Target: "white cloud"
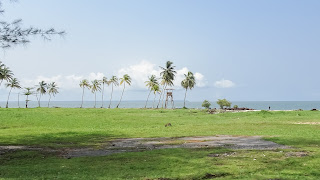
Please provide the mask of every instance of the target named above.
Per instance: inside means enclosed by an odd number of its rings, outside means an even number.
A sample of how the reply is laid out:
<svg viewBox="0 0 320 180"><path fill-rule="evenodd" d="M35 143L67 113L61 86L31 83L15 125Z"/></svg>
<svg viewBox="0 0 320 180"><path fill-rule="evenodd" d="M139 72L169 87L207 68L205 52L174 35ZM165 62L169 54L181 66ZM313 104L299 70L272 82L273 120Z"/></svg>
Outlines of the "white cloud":
<svg viewBox="0 0 320 180"><path fill-rule="evenodd" d="M148 78L152 75L156 75L159 79L161 70L158 66L147 61L141 61L139 64L133 65L126 68L123 68L118 71L118 76L120 77L126 74L130 75L132 79L132 88L145 89L146 87L144 82L148 80ZM177 69L176 71L177 73L174 82L174 88L178 89L181 88L180 84L183 79L186 77L183 75L188 73L189 69L185 67L181 68L183 69ZM196 82L196 86L198 87L202 87L206 86L207 82L206 82L204 77L201 73L197 72L195 74Z"/></svg>
<svg viewBox="0 0 320 180"><path fill-rule="evenodd" d="M97 72L99 73L92 73L94 72L90 73L88 78L86 78L90 81L97 80L95 79L100 80L105 76L103 73Z"/></svg>
<svg viewBox="0 0 320 180"><path fill-rule="evenodd" d="M148 80L148 77L152 75L156 75L158 78L160 74L160 72L159 68L155 68L158 66L147 61L142 61L138 64L129 66L129 67L119 69L117 75L119 78L123 76L124 74L128 74L132 79L132 87L135 88L146 88L145 84L144 82Z"/></svg>
<svg viewBox="0 0 320 180"><path fill-rule="evenodd" d="M196 84L197 87L205 87L207 85L207 81L205 79L204 75L203 75L200 73L197 72L193 75L195 76Z"/></svg>
<svg viewBox="0 0 320 180"><path fill-rule="evenodd" d="M235 83L229 80L221 79L223 80L217 81L215 82L214 86L220 88L231 88L235 86Z"/></svg>

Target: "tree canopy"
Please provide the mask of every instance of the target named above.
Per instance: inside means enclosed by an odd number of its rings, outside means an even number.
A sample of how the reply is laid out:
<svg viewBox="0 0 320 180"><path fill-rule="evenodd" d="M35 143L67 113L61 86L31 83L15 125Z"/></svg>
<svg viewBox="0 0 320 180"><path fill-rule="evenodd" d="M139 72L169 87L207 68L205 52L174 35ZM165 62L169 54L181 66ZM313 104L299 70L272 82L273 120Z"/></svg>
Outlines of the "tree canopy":
<svg viewBox="0 0 320 180"><path fill-rule="evenodd" d="M46 29L36 28L31 26L29 27L23 27L22 24L22 19L18 19L11 22L9 22L2 20L0 22L0 47L3 48L9 48L14 46L17 45L25 44L30 42L30 37L33 36L40 36L47 40L51 40L51 36L56 35L64 35L66 31L59 31L53 28ZM2 14L4 13L3 4L3 0L0 0L0 13Z"/></svg>
<svg viewBox="0 0 320 180"><path fill-rule="evenodd" d="M231 104L233 104L229 101L225 99L218 99L217 103L220 107L222 109L225 107L231 107Z"/></svg>

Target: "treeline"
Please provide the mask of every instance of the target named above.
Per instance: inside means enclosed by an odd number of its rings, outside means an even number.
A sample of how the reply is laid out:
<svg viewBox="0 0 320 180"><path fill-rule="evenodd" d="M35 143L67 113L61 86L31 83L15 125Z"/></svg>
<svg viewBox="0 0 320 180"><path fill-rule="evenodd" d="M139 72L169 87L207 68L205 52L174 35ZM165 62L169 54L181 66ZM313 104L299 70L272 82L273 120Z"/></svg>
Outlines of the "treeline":
<svg viewBox="0 0 320 180"><path fill-rule="evenodd" d="M156 75L151 75L145 83L149 91L146 102L144 108L147 108L147 104L149 100L151 92L154 96L152 108L159 108L162 99L162 109L166 90L169 86L170 87L174 86L174 81L176 74L175 67L171 61L167 61L165 67L160 67L162 71L161 71L159 79ZM109 104L107 108L111 108L112 99L113 95L113 90L115 86L118 86L123 84L123 88L121 96L116 108L118 108L122 100L126 85L131 85L131 77L127 74L120 78L113 76L109 79L106 76L99 80L93 80L90 84L89 80L85 79L81 80L79 85L82 89L82 102L80 107L83 108L83 100L85 89L89 90L95 95L95 99L94 108L96 108L96 93L101 91L101 101L102 103L101 108L104 108L104 91L105 85L111 86L111 91ZM193 73L189 71L187 74L184 74L185 78L181 83L181 86L185 89L184 106L185 108L185 102L188 89L193 89L196 83ZM156 105L156 98L157 94L160 95L158 103Z"/></svg>
<svg viewBox="0 0 320 180"><path fill-rule="evenodd" d="M6 108L10 107L9 106L9 100L11 93L12 89L23 89L25 90L21 93L26 97L25 103L26 101L25 107L28 108L29 96L31 95L35 95L37 99L39 108L42 95L48 94L49 95L48 108L50 105L51 97L57 95L55 94L59 93L57 84L55 82L47 83L43 81L39 82L39 84L34 86L35 87L22 87L18 79L14 77L14 73L10 70L10 68L0 61L0 87L4 81L7 82L3 85L5 85L5 87L10 89L6 103Z"/></svg>
<svg viewBox="0 0 320 180"><path fill-rule="evenodd" d="M59 93L59 88L56 82L49 82L41 81L36 85L32 87L22 87L18 79L14 77L14 73L4 64L0 60L0 87L4 81L6 82L5 87L10 88L7 100L6 107L8 109L10 94L13 89L21 89L25 90L21 93L26 97L25 103L25 107L28 108L29 96L34 95L36 98L38 103L38 107L42 106L41 105L41 98L45 95L49 95L48 107L50 107L50 102L52 97ZM161 109L164 104L164 99L168 90L168 88L174 86L174 80L176 76L175 66L173 66L173 62L167 61L164 67L159 66L161 70L158 78L156 75L151 75L145 83L149 91L146 102L144 108L147 108L147 104L149 100L151 93L155 94L154 95L152 108L159 108L162 101ZM113 95L113 91L115 86L123 86L123 87L120 99L116 106L117 109L120 105L127 85L131 85L132 81L131 77L127 73L120 78L113 76L109 79L105 77L91 81L84 79L80 81L79 85L82 89L82 98L80 108L83 108L84 95L86 89L90 90L94 95L94 108L98 107L97 106L97 92L101 92L101 108L104 108L104 95L105 87L107 86L111 87L110 102L109 100L108 108L111 108L111 106ZM189 71L187 74L184 74L185 78L181 82L181 86L185 89L184 104L184 108L186 107L185 103L187 94L187 91L193 89L196 83L193 73ZM159 100L156 102L157 95L159 95Z"/></svg>

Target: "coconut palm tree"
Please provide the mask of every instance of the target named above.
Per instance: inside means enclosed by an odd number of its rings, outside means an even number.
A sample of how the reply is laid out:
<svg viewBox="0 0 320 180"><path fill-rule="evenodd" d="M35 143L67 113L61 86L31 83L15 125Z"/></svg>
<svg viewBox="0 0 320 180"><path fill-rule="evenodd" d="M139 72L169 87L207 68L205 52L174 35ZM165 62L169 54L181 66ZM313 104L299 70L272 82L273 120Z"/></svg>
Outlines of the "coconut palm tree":
<svg viewBox="0 0 320 180"><path fill-rule="evenodd" d="M85 79L81 81L80 82L79 86L83 89L82 97L82 101L80 109L81 108L83 107L84 90L86 88L90 89L91 87L91 86L88 80L86 79Z"/></svg>
<svg viewBox="0 0 320 180"><path fill-rule="evenodd" d="M92 83L91 90L93 94L94 92L95 96L95 101L94 108L96 108L96 93L97 91L101 91L101 87L100 86L101 84L99 80L96 80L92 81Z"/></svg>
<svg viewBox="0 0 320 180"><path fill-rule="evenodd" d="M125 84L131 85L131 77L127 74L126 74L121 78L120 79L120 85L122 85L123 83L124 86L120 100L117 106L115 107L118 108L122 100L123 95L125 88Z"/></svg>
<svg viewBox="0 0 320 180"><path fill-rule="evenodd" d="M37 89L36 90L39 94L38 103L38 107L40 107L41 96L46 94L47 92L47 83L43 81L39 82L39 84L37 85Z"/></svg>
<svg viewBox="0 0 320 180"><path fill-rule="evenodd" d="M31 87L26 87L25 90L27 90L23 93L26 97L26 108L28 108L28 103L30 100L29 101L28 96L33 94L32 90L34 89Z"/></svg>
<svg viewBox="0 0 320 180"><path fill-rule="evenodd" d="M152 87L158 84L158 81L155 75L152 75L151 78L150 76L148 81L145 81L146 85L150 91L148 95L146 103L144 108L146 108L148 101L150 95L152 91Z"/></svg>
<svg viewBox="0 0 320 180"><path fill-rule="evenodd" d="M58 92L59 93L58 89L59 89L56 83L54 82L48 84L48 90L47 88L49 96L48 107L49 108L50 103L51 99L51 95L55 96Z"/></svg>
<svg viewBox="0 0 320 180"><path fill-rule="evenodd" d="M111 83L112 89L111 93L110 102L108 108L112 107L111 106L112 97L113 93L113 88L114 86L118 86L119 85L118 80L119 79L115 76L112 76L110 80L108 81L108 85L110 85Z"/></svg>
<svg viewBox="0 0 320 180"><path fill-rule="evenodd" d="M154 99L152 108L153 107L154 108L155 107L154 103L155 105L156 94L159 93L160 95L161 92L159 84L155 84L152 88L151 90L152 90L154 94Z"/></svg>
<svg viewBox="0 0 320 180"><path fill-rule="evenodd" d="M187 74L184 74L185 78L181 83L181 86L185 89L186 89L185 93L184 102L184 108L186 107L185 104L186 97L187 93L187 90L190 89L191 91L192 87L193 89L196 83L195 78L192 72L189 71Z"/></svg>
<svg viewBox="0 0 320 180"><path fill-rule="evenodd" d="M102 85L102 104L101 108L103 108L104 102L104 97L103 99L104 95L104 88L105 84L108 84L108 81L106 77L103 77L101 81Z"/></svg>
<svg viewBox="0 0 320 180"><path fill-rule="evenodd" d="M10 95L13 88L16 88L21 89L21 87L18 80L16 79L18 78L14 78L10 80L6 85L6 87L10 87L10 89L6 105L6 108L8 108L8 104Z"/></svg>
<svg viewBox="0 0 320 180"><path fill-rule="evenodd" d="M0 71L0 87L1 85L4 80L8 82L12 80L14 75L12 71L11 71L9 67L7 67L3 64L1 64Z"/></svg>
<svg viewBox="0 0 320 180"><path fill-rule="evenodd" d="M174 86L173 81L175 77L176 71L174 70L175 66L171 65L174 63L170 61L167 61L165 67L159 67L163 70L160 74L160 75L162 78L161 85L163 85L163 90L161 94L160 95L159 102L157 106L157 109L160 103L162 95L164 100L164 95L166 87L169 86ZM163 107L163 102L162 104L162 109Z"/></svg>

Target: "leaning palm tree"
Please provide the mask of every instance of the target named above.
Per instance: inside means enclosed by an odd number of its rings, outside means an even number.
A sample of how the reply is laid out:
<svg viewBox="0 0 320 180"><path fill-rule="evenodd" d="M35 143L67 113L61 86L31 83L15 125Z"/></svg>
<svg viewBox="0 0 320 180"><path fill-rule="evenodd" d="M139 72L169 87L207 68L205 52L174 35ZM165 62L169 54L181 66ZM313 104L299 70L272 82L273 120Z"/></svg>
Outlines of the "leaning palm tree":
<svg viewBox="0 0 320 180"><path fill-rule="evenodd" d="M80 82L79 86L83 89L82 97L82 101L80 109L81 108L83 107L84 90L86 88L90 89L91 87L91 86L88 80L86 79L85 79L81 81Z"/></svg>
<svg viewBox="0 0 320 180"><path fill-rule="evenodd" d="M51 95L55 96L58 92L59 93L58 89L59 89L56 83L54 82L50 83L48 85L48 92L49 96L48 107L49 108L50 103L51 99Z"/></svg>
<svg viewBox="0 0 320 180"><path fill-rule="evenodd" d="M153 107L154 108L155 107L154 103L155 105L156 95L158 92L160 95L161 92L159 84L155 84L152 88L151 90L152 90L154 94L154 99L152 108Z"/></svg>
<svg viewBox="0 0 320 180"><path fill-rule="evenodd" d="M18 80L15 78L11 79L6 85L6 87L10 87L10 89L6 105L6 108L8 108L8 104L10 95L13 88L16 88L21 89L21 87Z"/></svg>
<svg viewBox="0 0 320 180"><path fill-rule="evenodd" d="M1 87L1 83L3 79L2 78L3 74L2 76L3 72L4 67L5 69L5 64L2 63L2 61L0 61L0 85Z"/></svg>
<svg viewBox="0 0 320 180"><path fill-rule="evenodd" d="M144 108L146 108L149 98L150 95L152 91L152 87L158 84L158 81L155 75L151 75L153 76L149 77L149 80L145 82L147 87L149 87L147 88L151 90L150 91L147 98L146 103Z"/></svg>
<svg viewBox="0 0 320 180"><path fill-rule="evenodd" d="M128 83L126 84L131 85L131 77L127 74L126 74L121 78L120 79L120 85L124 84L124 86L120 100L117 106L115 107L118 108L122 100L123 95L125 88L125 84Z"/></svg>
<svg viewBox="0 0 320 180"><path fill-rule="evenodd" d="M110 102L108 108L112 107L111 106L112 97L113 93L113 88L114 86L118 86L119 85L118 80L119 79L115 76L112 76L110 80L108 81L108 85L110 85L111 83L112 89L111 93Z"/></svg>
<svg viewBox="0 0 320 180"><path fill-rule="evenodd" d="M163 90L161 94L160 95L159 102L157 106L158 109L161 100L162 94L163 96L162 101L164 100L164 96L165 90L167 86L174 86L173 81L175 77L176 71L174 70L175 66L171 65L174 63L170 61L167 61L166 63L166 67L159 67L163 70L160 74L160 75L162 78L161 84L163 85ZM163 102L162 104L162 109L163 107Z"/></svg>
<svg viewBox="0 0 320 180"><path fill-rule="evenodd" d="M41 96L47 93L47 83L46 83L43 81L41 81L37 86L37 90L36 90L39 94L38 103L38 107L40 107Z"/></svg>
<svg viewBox="0 0 320 180"><path fill-rule="evenodd" d="M1 85L4 80L8 82L12 80L14 75L12 71L10 70L11 69L2 64L0 70L0 87Z"/></svg>
<svg viewBox="0 0 320 180"><path fill-rule="evenodd" d="M23 93L26 97L26 108L28 108L28 102L31 100L28 99L29 95L32 95L33 94L32 89L34 88L30 87L26 87L25 90L27 90Z"/></svg>
<svg viewBox="0 0 320 180"><path fill-rule="evenodd" d="M104 88L105 84L108 84L108 81L106 77L103 77L101 81L102 85L102 104L101 108L103 108L104 102L104 97L103 99L104 95Z"/></svg>
<svg viewBox="0 0 320 180"><path fill-rule="evenodd" d="M92 81L92 83L91 90L93 94L94 92L95 96L95 101L94 108L96 108L96 93L97 91L101 91L101 87L100 86L101 84L99 80L96 80Z"/></svg>
<svg viewBox="0 0 320 180"><path fill-rule="evenodd" d="M189 71L188 74L184 74L185 78L181 83L181 86L185 89L186 89L185 93L184 102L184 108L186 108L185 103L187 92L188 89L190 89L191 91L192 87L193 89L196 83L195 78L192 72Z"/></svg>

